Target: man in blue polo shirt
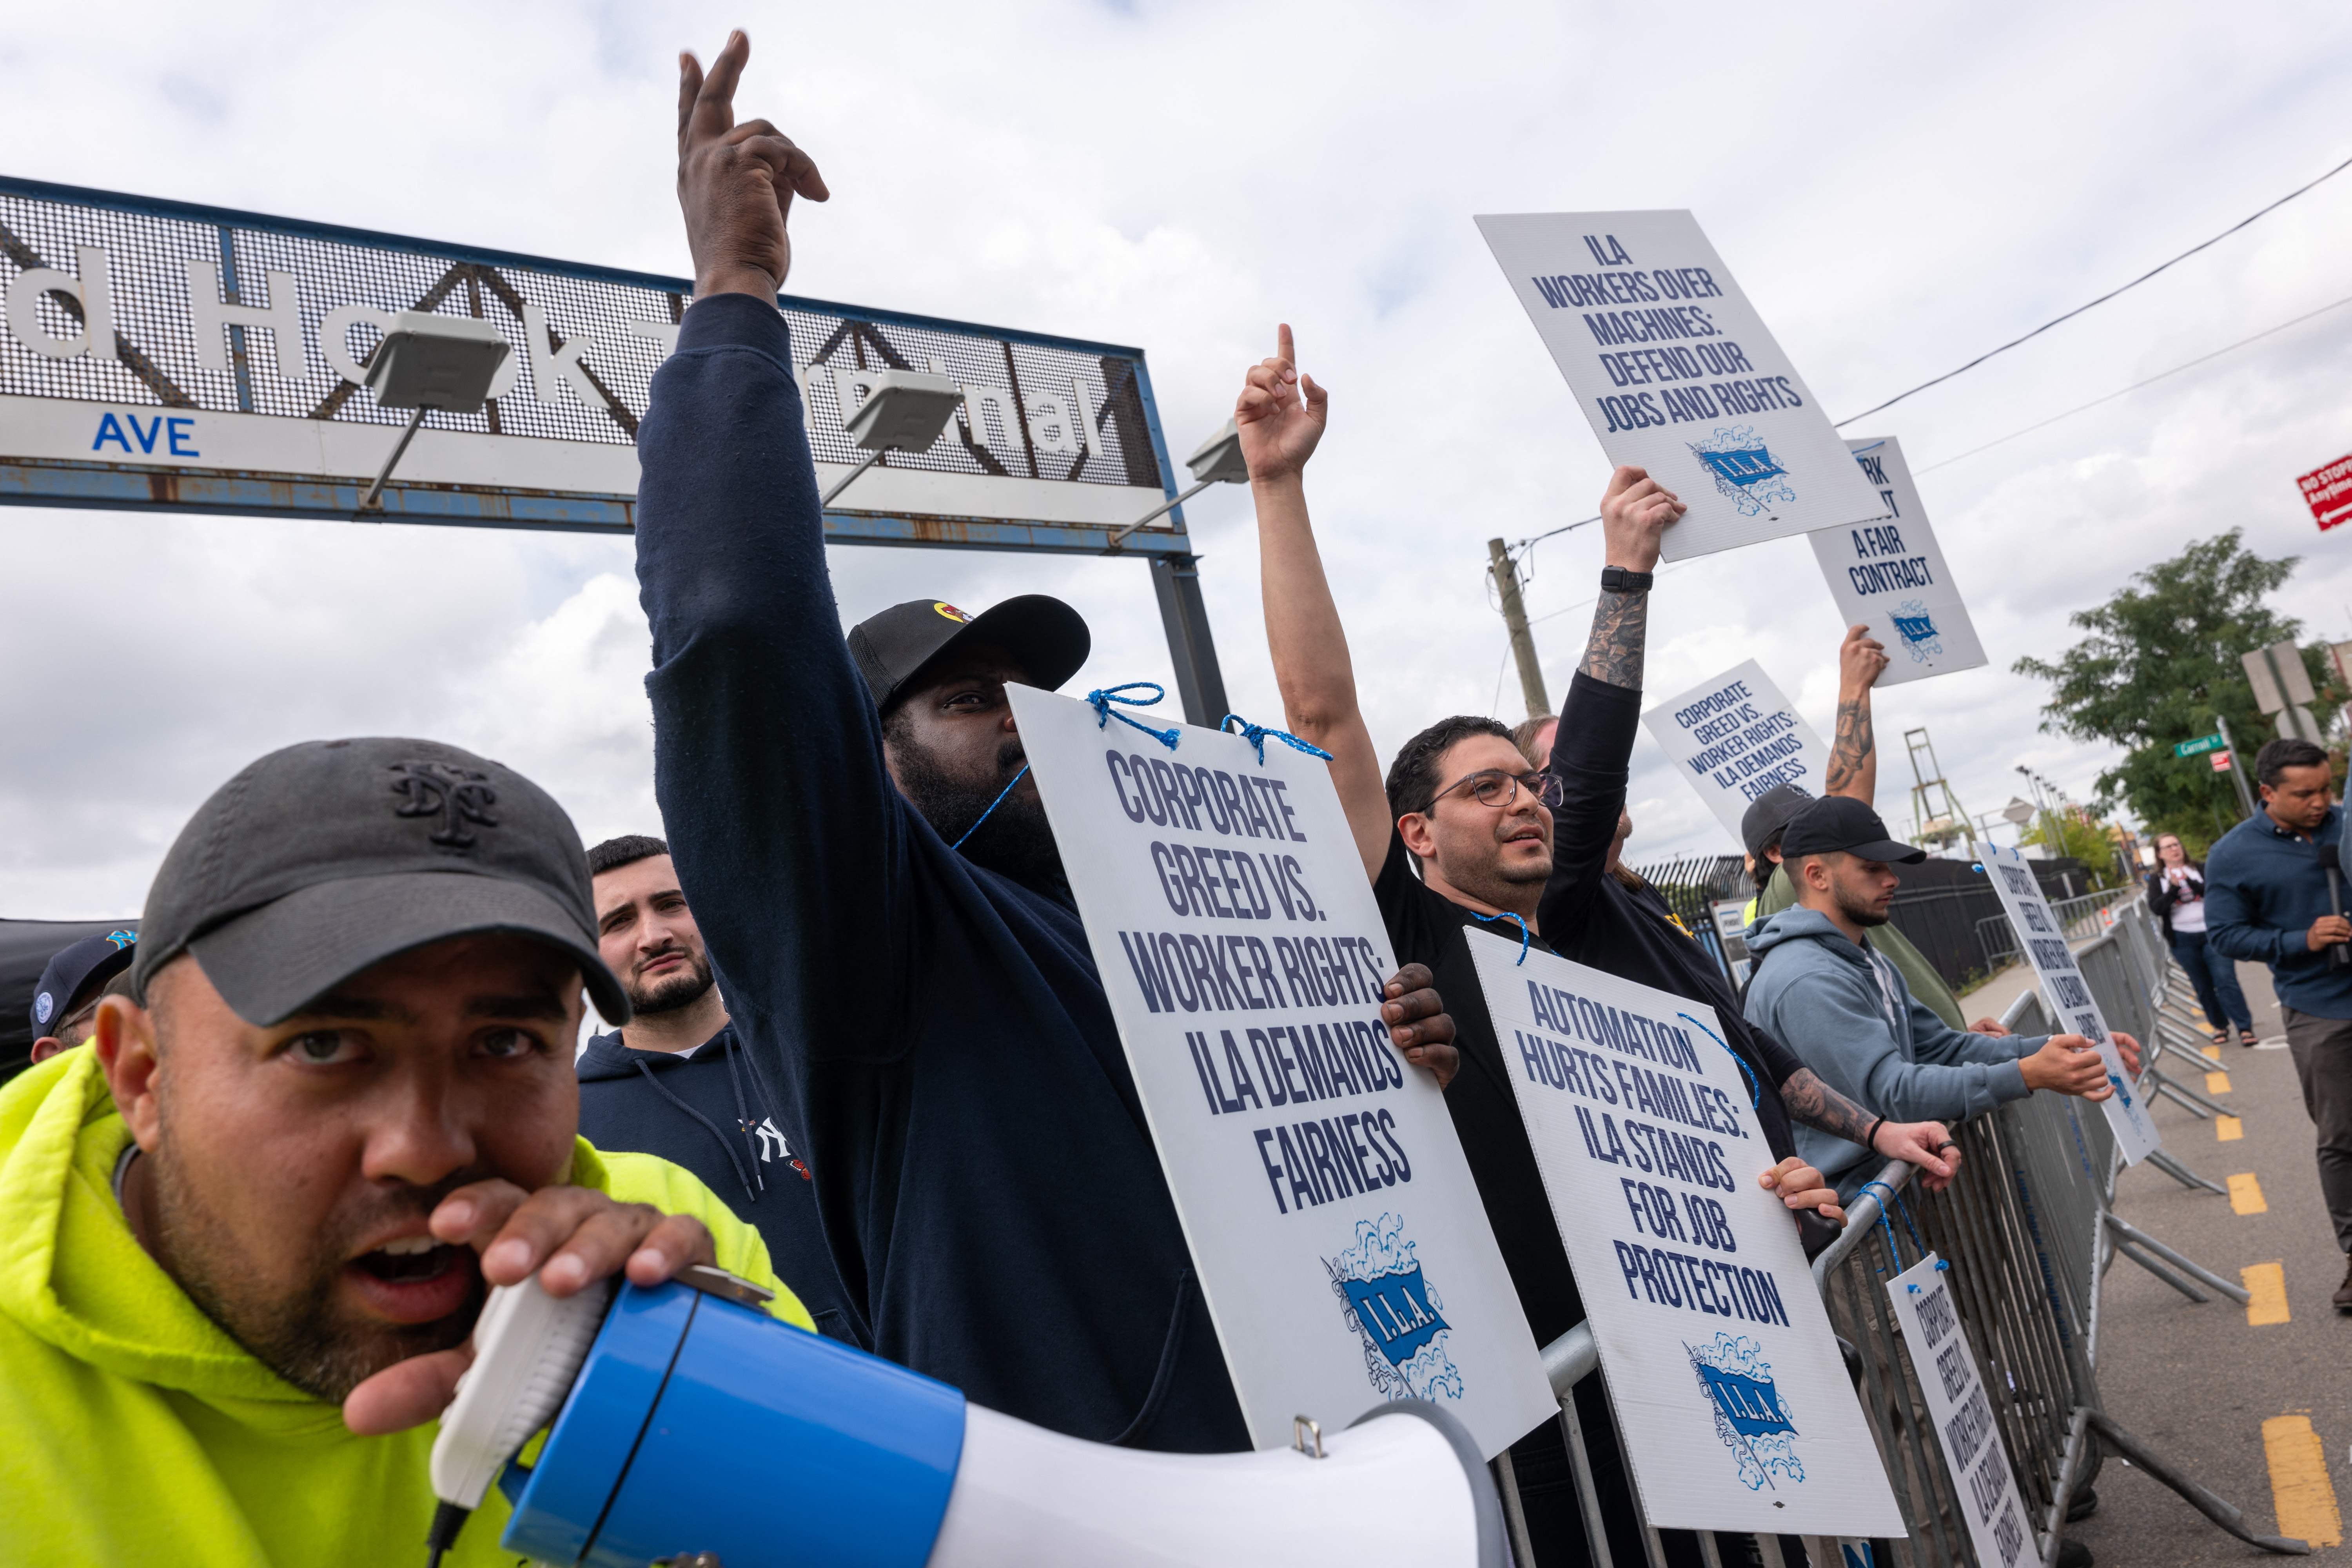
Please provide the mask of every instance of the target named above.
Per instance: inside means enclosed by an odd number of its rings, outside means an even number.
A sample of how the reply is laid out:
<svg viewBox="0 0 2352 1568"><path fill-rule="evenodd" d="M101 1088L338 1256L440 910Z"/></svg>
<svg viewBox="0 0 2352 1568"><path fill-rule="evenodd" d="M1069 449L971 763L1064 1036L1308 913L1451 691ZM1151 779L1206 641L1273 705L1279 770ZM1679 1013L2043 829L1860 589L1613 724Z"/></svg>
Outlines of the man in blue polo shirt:
<svg viewBox="0 0 2352 1568"><path fill-rule="evenodd" d="M2316 1124L2319 1182L2341 1250L2352 1255L2352 924L2343 914L2342 807L2332 803L2332 772L2326 752L2299 738L2266 742L2255 759L2263 808L2216 843L2208 858L2206 896L2209 944L2229 957L2269 964L2307 1111ZM2331 1300L2339 1312L2352 1312L2352 1262Z"/></svg>

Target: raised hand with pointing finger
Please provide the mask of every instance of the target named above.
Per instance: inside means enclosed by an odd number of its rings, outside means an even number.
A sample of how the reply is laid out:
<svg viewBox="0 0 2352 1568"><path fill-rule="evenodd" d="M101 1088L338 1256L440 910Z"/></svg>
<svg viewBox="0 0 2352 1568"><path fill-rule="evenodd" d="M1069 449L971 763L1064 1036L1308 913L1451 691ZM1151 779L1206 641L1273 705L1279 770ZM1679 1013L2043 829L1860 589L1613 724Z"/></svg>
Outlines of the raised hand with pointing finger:
<svg viewBox="0 0 2352 1568"><path fill-rule="evenodd" d="M1244 385L1236 402L1234 416L1252 484L1261 485L1297 479L1323 435L1328 418L1328 393L1297 368L1292 330L1286 323L1277 327L1277 353L1246 372Z"/></svg>
<svg viewBox="0 0 2352 1568"><path fill-rule="evenodd" d="M696 299L729 292L749 293L773 301L790 269L792 246L786 225L793 196L825 202L830 193L811 157L763 118L736 122L732 100L751 49L746 33L732 32L706 73L692 53L681 53L678 123L678 193L695 268Z"/></svg>

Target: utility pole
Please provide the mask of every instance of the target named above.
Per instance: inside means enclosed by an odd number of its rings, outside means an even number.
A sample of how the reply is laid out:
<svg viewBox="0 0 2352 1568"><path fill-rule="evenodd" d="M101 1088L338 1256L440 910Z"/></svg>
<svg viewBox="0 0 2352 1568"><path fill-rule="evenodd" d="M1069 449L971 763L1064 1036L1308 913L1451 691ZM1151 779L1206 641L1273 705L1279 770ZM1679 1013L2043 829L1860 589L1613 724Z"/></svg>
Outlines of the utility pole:
<svg viewBox="0 0 2352 1568"><path fill-rule="evenodd" d="M1528 719L1549 717L1552 713L1523 605L1516 564L1503 539L1489 540L1490 570L1510 639L1511 651L1519 674Z"/></svg>
<svg viewBox="0 0 2352 1568"><path fill-rule="evenodd" d="M2255 813L2256 807L2244 771L2242 759L2237 754L2225 718L2217 713L2215 719L2218 732L2223 741L2224 750L2231 759L2230 773L2241 808L2242 820L2251 819Z"/></svg>

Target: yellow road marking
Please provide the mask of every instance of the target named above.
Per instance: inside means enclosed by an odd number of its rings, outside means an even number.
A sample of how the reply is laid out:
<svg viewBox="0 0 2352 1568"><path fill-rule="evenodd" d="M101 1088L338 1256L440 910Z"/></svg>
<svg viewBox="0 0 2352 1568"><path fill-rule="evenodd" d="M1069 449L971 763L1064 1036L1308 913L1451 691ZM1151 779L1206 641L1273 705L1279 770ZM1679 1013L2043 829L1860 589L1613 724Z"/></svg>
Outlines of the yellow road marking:
<svg viewBox="0 0 2352 1568"><path fill-rule="evenodd" d="M2252 1294L2246 1310L2249 1326L2266 1326L2289 1322L2290 1313L2284 1280L2283 1261L2271 1261L2241 1268L2242 1284Z"/></svg>
<svg viewBox="0 0 2352 1568"><path fill-rule="evenodd" d="M2337 1545L2343 1541L2342 1519L2329 1474L2324 1446L2307 1415L2286 1415L2264 1420L2263 1433L2280 1535L2301 1539L2315 1548Z"/></svg>
<svg viewBox="0 0 2352 1568"><path fill-rule="evenodd" d="M2217 1062L2221 1061L2223 1053L2219 1045L2209 1044L2202 1047L2202 1054L2209 1059Z"/></svg>
<svg viewBox="0 0 2352 1568"><path fill-rule="evenodd" d="M2210 1071L2206 1074L2206 1093L2210 1094L2226 1094L2231 1092L2231 1085L2228 1074L2223 1071Z"/></svg>
<svg viewBox="0 0 2352 1568"><path fill-rule="evenodd" d="M2234 1213L2242 1215L2267 1213L2267 1205L2256 1175L2249 1173L2230 1175L2227 1179L2230 1199Z"/></svg>
<svg viewBox="0 0 2352 1568"><path fill-rule="evenodd" d="M2238 1141L2243 1137L2242 1119L2236 1116L2220 1115L2215 1119L2217 1141Z"/></svg>

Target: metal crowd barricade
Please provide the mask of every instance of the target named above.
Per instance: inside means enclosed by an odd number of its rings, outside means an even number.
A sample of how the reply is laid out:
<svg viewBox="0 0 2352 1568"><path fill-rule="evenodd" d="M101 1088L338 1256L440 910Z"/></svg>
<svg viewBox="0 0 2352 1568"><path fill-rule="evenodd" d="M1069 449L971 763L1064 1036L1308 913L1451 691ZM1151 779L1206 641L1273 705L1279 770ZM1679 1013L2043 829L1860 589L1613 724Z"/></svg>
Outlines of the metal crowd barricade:
<svg viewBox="0 0 2352 1568"><path fill-rule="evenodd" d="M1905 1539L1870 1542L1874 1568L2008 1568L1979 1563L1941 1445L1893 1321L1884 1284L1932 1249L1949 1264L1952 1290L2036 1531L2039 1560L2054 1568L2070 1506L2108 1451L2122 1455L2241 1541L2282 1555L2308 1552L2305 1542L2255 1533L2241 1512L2105 1415L2097 1384L2100 1281L2116 1256L2127 1257L2196 1301L2210 1300L2200 1285L2244 1302L2246 1292L2113 1214L2112 1200L2123 1160L2101 1110L2079 1099L2039 1092L1952 1129L1962 1160L1952 1184L1937 1194L1912 1184L1913 1167L1894 1162L1850 1205L1847 1228L1813 1263L1813 1272L1909 1531ZM2109 1026L2141 1040L2145 1051L2138 1093L2158 1079L2157 1040L2180 1029L2185 995L2137 890L2126 889L2089 909L2088 925L2107 924L2074 955ZM1544 1351L1585 1513L1588 1550L1594 1564L1617 1568L1601 1528L1571 1390L1600 1365L1590 1326L1580 1324ZM1797 1568L1780 1539L1701 1535L1700 1555L1709 1565L1750 1561ZM2038 992L2027 992L2001 1019L2016 1034L2044 1034L2052 1029ZM1845 1568L1837 1542L1804 1541L1810 1568ZM2167 1158L2161 1168L2186 1184L2224 1190ZM1656 1531L1644 1530L1646 1568L1664 1568ZM1530 1562L1523 1531L1515 1532L1523 1568L1551 1568Z"/></svg>

